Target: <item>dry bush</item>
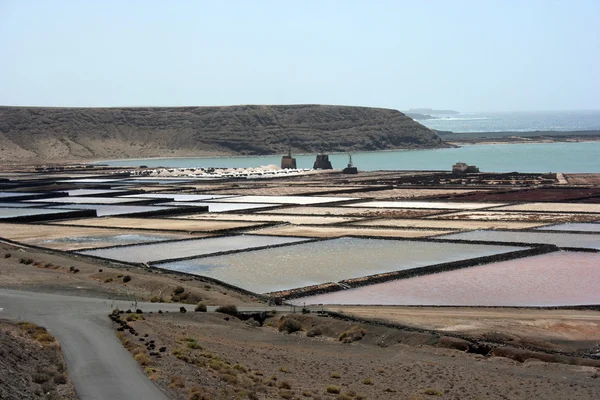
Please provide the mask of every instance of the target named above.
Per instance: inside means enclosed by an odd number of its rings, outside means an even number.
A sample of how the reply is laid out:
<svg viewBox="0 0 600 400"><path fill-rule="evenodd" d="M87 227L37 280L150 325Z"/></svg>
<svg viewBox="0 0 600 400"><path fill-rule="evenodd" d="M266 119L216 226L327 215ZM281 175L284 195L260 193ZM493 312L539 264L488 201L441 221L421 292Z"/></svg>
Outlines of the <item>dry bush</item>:
<svg viewBox="0 0 600 400"><path fill-rule="evenodd" d="M278 328L279 332L285 331L291 334L292 333L302 330L302 326L301 322L294 318L290 317L283 317L279 322Z"/></svg>
<svg viewBox="0 0 600 400"><path fill-rule="evenodd" d="M198 303L195 308L195 312L206 312L207 310L207 306L203 303Z"/></svg>
<svg viewBox="0 0 600 400"><path fill-rule="evenodd" d="M344 343L351 343L355 341L361 340L366 334L366 330L362 328L359 326L354 326L347 330L348 331L343 332L338 336L338 340L343 342Z"/></svg>
<svg viewBox="0 0 600 400"><path fill-rule="evenodd" d="M292 388L291 384L287 381L283 381L278 384L279 388L289 390Z"/></svg>
<svg viewBox="0 0 600 400"><path fill-rule="evenodd" d="M339 386L333 385L329 385L328 387L327 385L326 392L328 393L335 394L339 394L341 390Z"/></svg>
<svg viewBox="0 0 600 400"><path fill-rule="evenodd" d="M174 289L173 294L176 295L180 295L185 292L185 288L181 286L178 286Z"/></svg>
<svg viewBox="0 0 600 400"><path fill-rule="evenodd" d="M317 327L313 328L311 328L311 329L307 331L306 336L309 337L321 336L323 334L321 329Z"/></svg>
<svg viewBox="0 0 600 400"><path fill-rule="evenodd" d="M132 279L130 275L126 275L124 276L123 277L123 282L126 283L131 281Z"/></svg>
<svg viewBox="0 0 600 400"><path fill-rule="evenodd" d="M151 364L153 362L152 361L146 353L140 352L134 356L134 359L142 366L147 366Z"/></svg>
<svg viewBox="0 0 600 400"><path fill-rule="evenodd" d="M237 307L234 305L224 305L226 306L221 306L216 309L215 311L221 313L227 314L229 315L236 316L237 318L238 312Z"/></svg>
<svg viewBox="0 0 600 400"><path fill-rule="evenodd" d="M185 386L185 381L183 377L179 376L173 376L170 378L170 382L169 387L172 388L184 388Z"/></svg>

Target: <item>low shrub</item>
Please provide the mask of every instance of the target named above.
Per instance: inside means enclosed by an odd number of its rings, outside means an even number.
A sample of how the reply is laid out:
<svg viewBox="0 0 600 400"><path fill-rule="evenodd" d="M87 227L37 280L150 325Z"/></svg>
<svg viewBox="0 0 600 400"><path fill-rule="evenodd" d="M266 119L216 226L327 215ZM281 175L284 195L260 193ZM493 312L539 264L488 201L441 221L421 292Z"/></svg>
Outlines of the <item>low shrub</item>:
<svg viewBox="0 0 600 400"><path fill-rule="evenodd" d="M339 394L341 390L339 386L331 385L329 386L327 386L326 391L328 393L335 394Z"/></svg>
<svg viewBox="0 0 600 400"><path fill-rule="evenodd" d="M62 385L67 383L67 378L65 374L58 374L54 376L54 383L58 385Z"/></svg>
<svg viewBox="0 0 600 400"><path fill-rule="evenodd" d="M109 283L113 281L113 278L108 278L104 280L104 283Z"/></svg>
<svg viewBox="0 0 600 400"><path fill-rule="evenodd" d="M203 303L198 303L195 308L195 312L206 312L207 310L207 306Z"/></svg>
<svg viewBox="0 0 600 400"><path fill-rule="evenodd" d="M179 295L183 293L185 290L185 288L181 286L177 286L174 290L173 294L175 295Z"/></svg>
<svg viewBox="0 0 600 400"><path fill-rule="evenodd" d="M336 379L340 379L341 377L340 373L338 372L332 372L330 375L330 377Z"/></svg>
<svg viewBox="0 0 600 400"><path fill-rule="evenodd" d="M278 328L279 332L285 331L289 333L290 334L301 330L302 326L301 322L294 318L290 317L284 317L280 320Z"/></svg>
<svg viewBox="0 0 600 400"><path fill-rule="evenodd" d="M323 334L321 329L319 328L311 328L311 329L307 331L306 336L309 337L321 336Z"/></svg>
<svg viewBox="0 0 600 400"><path fill-rule="evenodd" d="M151 364L153 362L152 361L148 356L146 353L139 353L133 357L141 366L147 366Z"/></svg>
<svg viewBox="0 0 600 400"><path fill-rule="evenodd" d="M42 384L49 381L50 380L50 376L44 373L37 373L32 375L32 380L33 382L38 384Z"/></svg>
<svg viewBox="0 0 600 400"><path fill-rule="evenodd" d="M432 388L426 388L424 391L424 392L426 395L435 396L441 396L444 394L440 391Z"/></svg>
<svg viewBox="0 0 600 400"><path fill-rule="evenodd" d="M365 378L362 382L363 384L368 385L372 385L373 383L372 379L370 378Z"/></svg>
<svg viewBox="0 0 600 400"><path fill-rule="evenodd" d="M283 381L278 384L279 388L288 390L292 388L291 384L287 381Z"/></svg>
<svg viewBox="0 0 600 400"><path fill-rule="evenodd" d="M10 253L5 253L4 256L5 259L11 258L12 256L12 254Z"/></svg>
<svg viewBox="0 0 600 400"><path fill-rule="evenodd" d="M185 381L183 377L179 376L173 376L170 378L170 382L169 387L172 388L184 388L185 386Z"/></svg>
<svg viewBox="0 0 600 400"><path fill-rule="evenodd" d="M366 330L358 326L354 326L352 327L346 331L341 333L338 337L339 341L341 341L344 343L351 343L355 341L361 340L366 334Z"/></svg>
<svg viewBox="0 0 600 400"><path fill-rule="evenodd" d="M164 300L162 297L154 296L150 298L150 302L154 303L161 302L161 303L165 301Z"/></svg>
<svg viewBox="0 0 600 400"><path fill-rule="evenodd" d="M215 311L220 313L236 316L238 315L238 311L236 306L234 305L224 305L226 306L221 306L216 309Z"/></svg>
<svg viewBox="0 0 600 400"><path fill-rule="evenodd" d="M123 277L123 282L126 283L131 281L132 279L130 275L126 275L124 276Z"/></svg>

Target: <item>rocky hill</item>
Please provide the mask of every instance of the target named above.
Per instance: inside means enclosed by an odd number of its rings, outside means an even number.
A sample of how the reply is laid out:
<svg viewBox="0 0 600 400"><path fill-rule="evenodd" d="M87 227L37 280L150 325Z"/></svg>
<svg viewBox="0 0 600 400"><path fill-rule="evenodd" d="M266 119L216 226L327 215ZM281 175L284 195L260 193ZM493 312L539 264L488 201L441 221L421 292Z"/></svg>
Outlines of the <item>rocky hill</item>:
<svg viewBox="0 0 600 400"><path fill-rule="evenodd" d="M53 108L31 107L0 107L0 157L2 161L22 161L26 162L184 156L281 154L287 152L288 146L297 153L361 151L409 148L430 148L447 146L434 132L396 110L360 107L316 105L282 105L278 106L181 107L149 108Z"/></svg>

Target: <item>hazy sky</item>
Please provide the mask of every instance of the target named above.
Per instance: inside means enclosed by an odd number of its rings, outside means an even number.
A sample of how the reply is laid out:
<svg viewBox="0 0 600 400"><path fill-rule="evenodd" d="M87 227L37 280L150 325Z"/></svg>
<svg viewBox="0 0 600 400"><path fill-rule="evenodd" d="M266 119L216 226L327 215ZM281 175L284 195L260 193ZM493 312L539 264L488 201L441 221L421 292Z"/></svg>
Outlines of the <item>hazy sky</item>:
<svg viewBox="0 0 600 400"><path fill-rule="evenodd" d="M258 0L164 1L89 0L69 1L0 0L0 105L79 106L156 106L312 103L372 106L402 109L421 107L450 108L465 111L600 109L600 0L550 0L402 1L298 0L262 1Z"/></svg>

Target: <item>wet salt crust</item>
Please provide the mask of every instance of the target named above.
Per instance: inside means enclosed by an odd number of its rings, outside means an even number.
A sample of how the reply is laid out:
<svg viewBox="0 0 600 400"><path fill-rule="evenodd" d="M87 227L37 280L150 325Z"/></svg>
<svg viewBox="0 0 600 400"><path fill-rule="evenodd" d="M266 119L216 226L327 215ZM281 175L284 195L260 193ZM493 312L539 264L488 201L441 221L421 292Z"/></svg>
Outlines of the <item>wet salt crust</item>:
<svg viewBox="0 0 600 400"><path fill-rule="evenodd" d="M301 298L291 301L296 304L417 305L505 306L550 306L600 304L600 253L556 252L547 254L512 260L383 283L337 292Z"/></svg>
<svg viewBox="0 0 600 400"><path fill-rule="evenodd" d="M403 270L446 262L504 253L524 249L520 247L485 245L479 245L374 239L342 238L329 240L299 244L291 246L219 256L194 259L157 265L161 268L215 278L253 292L260 293L289 289L382 273Z"/></svg>
<svg viewBox="0 0 600 400"><path fill-rule="evenodd" d="M127 262L140 263L202 255L220 252L246 249L256 247L304 241L304 239L285 237L240 235L233 237L224 237L181 241L165 243L92 250L79 252L81 254L89 255Z"/></svg>

